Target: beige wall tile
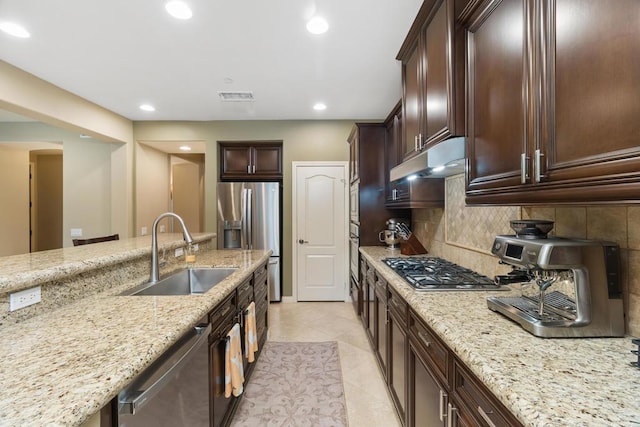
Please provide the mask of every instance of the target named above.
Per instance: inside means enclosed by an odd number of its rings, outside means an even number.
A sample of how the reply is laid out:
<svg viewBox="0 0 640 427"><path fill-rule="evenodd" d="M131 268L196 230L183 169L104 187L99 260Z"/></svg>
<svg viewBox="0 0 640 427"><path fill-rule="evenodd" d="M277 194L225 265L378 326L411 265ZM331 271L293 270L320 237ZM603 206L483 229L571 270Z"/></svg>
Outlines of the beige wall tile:
<svg viewBox="0 0 640 427"><path fill-rule="evenodd" d="M587 236L587 212L585 207L559 207L555 209L555 223L554 227L555 235L565 237L585 239Z"/></svg>
<svg viewBox="0 0 640 427"><path fill-rule="evenodd" d="M628 247L631 249L640 249L640 207L632 206L627 207L627 216L628 238Z"/></svg>
<svg viewBox="0 0 640 427"><path fill-rule="evenodd" d="M626 320L627 322L627 334L636 337L640 337L640 295L636 294L629 294L629 309Z"/></svg>
<svg viewBox="0 0 640 427"><path fill-rule="evenodd" d="M626 207L587 207L587 238L595 240L606 240L616 242L622 248L628 248L627 237L627 214Z"/></svg>

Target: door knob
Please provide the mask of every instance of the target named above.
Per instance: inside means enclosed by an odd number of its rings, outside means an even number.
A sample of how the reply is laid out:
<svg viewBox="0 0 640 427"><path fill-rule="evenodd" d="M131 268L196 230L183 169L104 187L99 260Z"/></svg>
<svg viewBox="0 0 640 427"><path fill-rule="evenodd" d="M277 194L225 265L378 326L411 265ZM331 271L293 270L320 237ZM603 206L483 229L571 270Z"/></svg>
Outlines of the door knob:
<svg viewBox="0 0 640 427"><path fill-rule="evenodd" d="M308 241L301 239L298 240L299 244L309 243Z"/></svg>

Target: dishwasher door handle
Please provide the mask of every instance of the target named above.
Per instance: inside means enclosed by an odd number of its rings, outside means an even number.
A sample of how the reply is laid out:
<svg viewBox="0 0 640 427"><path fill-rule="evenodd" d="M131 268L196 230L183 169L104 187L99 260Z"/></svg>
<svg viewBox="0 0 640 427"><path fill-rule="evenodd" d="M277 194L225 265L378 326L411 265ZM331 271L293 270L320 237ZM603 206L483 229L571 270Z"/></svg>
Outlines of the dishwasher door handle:
<svg viewBox="0 0 640 427"><path fill-rule="evenodd" d="M180 339L183 340L186 338L185 342L177 348L168 350L169 354L163 354L161 357L164 362L160 362L160 368L150 370L150 372L143 372L139 380L134 381L132 385L124 390L129 391L119 398L119 413L133 415L161 390L173 377L190 359L193 354L203 343L206 345L212 328L210 324L206 325L199 325L195 327L187 334ZM166 370L164 366L173 356L177 360L171 361L170 365ZM156 378L152 384L148 385L146 383L149 378ZM161 367L164 372L159 373ZM175 356L180 353L180 356Z"/></svg>

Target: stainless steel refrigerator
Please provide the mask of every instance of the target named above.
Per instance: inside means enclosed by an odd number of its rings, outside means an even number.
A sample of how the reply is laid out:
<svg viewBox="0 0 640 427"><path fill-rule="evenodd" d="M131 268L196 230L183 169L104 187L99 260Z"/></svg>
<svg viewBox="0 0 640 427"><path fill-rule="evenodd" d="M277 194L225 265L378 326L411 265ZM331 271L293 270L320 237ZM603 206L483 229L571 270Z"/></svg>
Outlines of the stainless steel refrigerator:
<svg viewBox="0 0 640 427"><path fill-rule="evenodd" d="M280 261L281 249L281 209L280 182L229 182L227 183L218 183L217 191L218 199L218 224L217 235L218 249L269 249L273 252L269 262L269 273L270 297L271 301L281 301L282 294Z"/></svg>

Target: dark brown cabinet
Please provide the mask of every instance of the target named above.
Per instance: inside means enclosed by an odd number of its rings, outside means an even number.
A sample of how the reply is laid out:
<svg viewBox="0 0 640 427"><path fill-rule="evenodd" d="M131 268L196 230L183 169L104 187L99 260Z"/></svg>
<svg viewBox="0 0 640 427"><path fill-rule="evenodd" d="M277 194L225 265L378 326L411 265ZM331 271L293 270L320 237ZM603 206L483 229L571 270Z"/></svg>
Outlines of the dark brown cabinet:
<svg viewBox="0 0 640 427"><path fill-rule="evenodd" d="M376 356L383 376L387 381L388 375L388 351L389 347L388 342L388 315L389 317L387 302L387 282L381 277L376 274L375 295L375 317L376 321L375 328L375 341Z"/></svg>
<svg viewBox="0 0 640 427"><path fill-rule="evenodd" d="M385 185L388 181L388 173L385 167L385 138L386 128L383 123L356 123L353 128L348 138L351 152L350 165L350 175L358 177L351 185L352 191L350 203L351 221L359 226L359 246L366 246L382 245L379 239L379 233L386 228L386 221L390 218L410 218L410 211L385 207Z"/></svg>
<svg viewBox="0 0 640 427"><path fill-rule="evenodd" d="M266 340L268 327L268 264L264 263L254 271L253 275L248 278L210 312L209 321L212 326L212 331L209 336L210 386L211 412L210 417L213 427L226 426L230 425L233 415L242 396L225 398L224 394L225 374L225 360L226 338L228 333L235 324L239 323L241 327L241 338L244 334L246 310L250 303L255 301L256 315L256 325L258 341L258 352L256 356L256 361ZM248 362L247 358L243 356L245 383L248 382L256 364ZM246 354L244 337L242 341L243 354Z"/></svg>
<svg viewBox="0 0 640 427"><path fill-rule="evenodd" d="M640 105L635 101L640 95L640 63L628 59L640 56L640 29L635 18L640 12L640 3L630 0L543 0L539 2L528 0L474 1L460 18L468 30L468 127L467 154L469 161L466 187L468 203L520 204L599 202L637 200L640 195Z"/></svg>
<svg viewBox="0 0 640 427"><path fill-rule="evenodd" d="M281 180L283 175L282 170L282 143L278 142L252 142L248 143L232 142L220 142L220 180Z"/></svg>
<svg viewBox="0 0 640 427"><path fill-rule="evenodd" d="M389 310L388 343L389 347L388 378L387 382L392 399L401 420L406 426L407 370L408 341L407 336L407 305L397 293L389 286L388 312Z"/></svg>
<svg viewBox="0 0 640 427"><path fill-rule="evenodd" d="M406 180L396 181L389 181L389 171L403 161L403 155L401 147L402 135L402 112L401 105L399 102L385 121L386 130L385 135L386 170L385 181L385 206L389 208L419 208L444 207L444 178L421 178L411 181Z"/></svg>
<svg viewBox="0 0 640 427"><path fill-rule="evenodd" d="M455 0L429 0L424 2L397 56L402 63L403 91L402 106L402 154L405 159L411 157L424 149L452 136L464 134L464 31L455 24Z"/></svg>

